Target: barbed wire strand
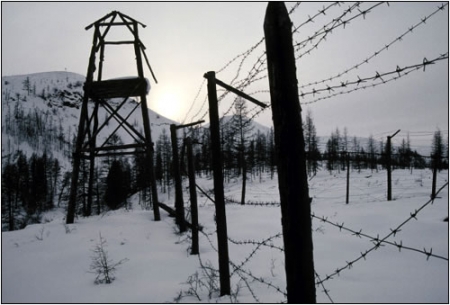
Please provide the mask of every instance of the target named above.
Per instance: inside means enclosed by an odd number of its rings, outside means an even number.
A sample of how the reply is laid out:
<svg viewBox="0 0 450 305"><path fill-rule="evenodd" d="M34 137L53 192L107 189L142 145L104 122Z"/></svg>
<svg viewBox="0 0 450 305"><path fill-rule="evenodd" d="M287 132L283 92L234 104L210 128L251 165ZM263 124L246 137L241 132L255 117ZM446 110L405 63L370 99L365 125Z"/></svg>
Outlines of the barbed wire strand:
<svg viewBox="0 0 450 305"><path fill-rule="evenodd" d="M422 63L409 66L402 68L398 66L395 70L380 74L379 72L376 72L375 76L363 78L361 79L358 75L358 80L350 82L344 83L342 81L340 85L330 86L325 87L327 88L315 89L307 93L300 92L299 96L302 98L307 95L314 95L319 93L325 91L331 92L338 88L344 88L350 85L357 85L358 87L347 91L342 91L332 94L310 101L302 102L302 105L310 104L326 99L340 95L347 94L360 90L385 84L403 77L415 71L421 70L422 68L424 72L427 65L433 64L441 60L448 59L448 52L430 61L424 58ZM362 86L360 87L358 86L362 83L369 81L374 81L378 79L382 80L380 82ZM398 75L389 79L383 79L384 76L389 76L397 73Z"/></svg>
<svg viewBox="0 0 450 305"><path fill-rule="evenodd" d="M399 232L402 227L407 223L413 219L417 219L416 217L418 213L428 205L433 203L436 197L429 200L418 209L415 210L414 213L410 213L410 216L403 222L394 229L390 229L391 232L381 239L377 237L376 239L371 241L375 244L373 247L367 250L355 259L349 262L347 260L345 266L338 268L332 273L330 275L326 275L326 278L316 283L322 283L329 280L333 278L333 276L338 275L344 270L352 268L353 264L363 259L365 260L368 253L378 249L383 243L385 241L390 237L395 234ZM436 196L446 187L448 186L448 181L436 192ZM432 254L432 247L429 252L424 249L427 256L427 261ZM400 244L396 244L400 251L403 246Z"/></svg>
<svg viewBox="0 0 450 305"><path fill-rule="evenodd" d="M323 216L319 217L312 213L312 217L322 222L327 223L337 228L341 231L343 230L352 233L352 236L359 237L359 238L364 237L373 241L377 241L379 240L384 244L388 244L394 246L398 248L409 250L421 253L429 257L433 257L444 260L448 261L449 259L443 256L430 253L421 250L416 248L406 246L401 243L399 244L385 240L380 240L379 236L375 237L364 233L362 233L362 229L358 231L349 228L344 226L344 223L340 224L336 222L336 224L328 220L328 217ZM402 230L396 230L394 234L394 238L396 233L400 232Z"/></svg>
<svg viewBox="0 0 450 305"><path fill-rule="evenodd" d="M320 26L320 30L315 31L312 36L308 36L308 38L300 42L295 41L294 48L295 52L297 52L302 49L306 47L308 43L312 43L314 39L321 35L328 35L332 30L328 31L327 28L332 24L332 28L338 24L339 22L343 22L342 19L348 14L352 12L355 8L359 7L360 3L358 2L350 6L349 6L347 10L343 10L345 11L339 16L340 17L334 18L329 22L321 27Z"/></svg>
<svg viewBox="0 0 450 305"><path fill-rule="evenodd" d="M182 124L184 124L189 114L192 110L202 90L206 80L204 77L203 80L198 90L197 89L197 93L193 100L189 109L186 113L186 114L182 122Z"/></svg>
<svg viewBox="0 0 450 305"><path fill-rule="evenodd" d="M260 59L265 55L265 51L264 51L253 66L248 73L247 77L239 81L236 87L237 89L242 91L248 86L254 82L254 81L262 79L268 77L266 76L260 77L256 79L259 74L268 69L264 65L267 59ZM341 20L343 16L356 7L359 7L359 4L357 4L347 10L342 14L340 18L333 20L333 25L331 29L338 27L337 22L341 21L340 25L344 24L344 26L352 20L358 17L363 16L365 19L365 16L369 11L383 3L379 3L375 5L364 11L362 11L357 15L345 21ZM234 106L236 99L235 99L228 109L223 115L226 116L231 110ZM218 98L219 101L223 99L230 92L226 92ZM313 37L319 36L325 32L319 30ZM325 36L332 32L327 30L325 33ZM233 85L237 77L234 77L232 83ZM326 9L325 7L324 10L329 8L333 5L329 5ZM260 90L257 92L265 92L265 90ZM297 27L294 31L296 31L301 27ZM323 14L323 10L318 12ZM322 37L321 42L324 37ZM264 41L262 39L260 42ZM318 16L319 14L315 14ZM317 43L315 47L317 47Z"/></svg>
<svg viewBox="0 0 450 305"><path fill-rule="evenodd" d="M406 31L390 42L386 44L381 48L377 51L376 51L370 56L366 57L366 59L339 73L326 79L321 80L319 81L311 82L307 84L299 86L299 90L310 86L328 82L335 79L339 78L353 70L357 69L361 66L368 63L374 58L384 51L387 51L393 45L398 42L402 41L405 36L413 32L413 30L422 25L437 13L444 10L444 9L449 3L445 3L438 7L438 9L428 15L419 22L411 27Z"/></svg>
<svg viewBox="0 0 450 305"><path fill-rule="evenodd" d="M363 17L365 20L365 16L375 8L379 6L385 2L380 2L373 5L369 8L362 11L358 9L359 13L354 16L348 19L344 20L341 19L349 12L360 6L359 5L360 3L355 4L352 8L350 8L343 13L340 17L331 21L332 25L331 27L324 26L322 30L318 30L314 35L298 43L294 44L295 53L306 47L308 43L312 43L313 40L322 35L317 43L312 46L312 48L301 54L296 57L297 60L304 56L305 54L309 54L313 49L317 49L319 44L323 41L326 40L326 36L331 33L333 30L342 26L344 27L352 21L357 18Z"/></svg>

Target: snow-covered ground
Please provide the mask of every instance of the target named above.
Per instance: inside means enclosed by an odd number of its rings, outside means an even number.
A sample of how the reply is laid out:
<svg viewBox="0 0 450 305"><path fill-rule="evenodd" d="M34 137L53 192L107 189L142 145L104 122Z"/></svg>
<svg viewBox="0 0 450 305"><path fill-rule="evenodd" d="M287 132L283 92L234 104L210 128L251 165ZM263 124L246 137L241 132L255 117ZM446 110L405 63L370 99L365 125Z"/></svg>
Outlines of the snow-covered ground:
<svg viewBox="0 0 450 305"><path fill-rule="evenodd" d="M190 233L178 234L173 220L161 209L162 221L154 222L152 211L140 209L137 197L131 198L133 209L112 211L103 215L76 219L76 224L64 226L64 210L56 210L46 215L47 223L31 225L20 231L2 232L2 302L37 303L100 303L219 302L285 302L285 279L281 232L281 215L279 206L267 206L230 204L226 205L228 230L232 296L219 297L219 292L213 288L218 282L217 278L209 279L211 268L202 269L199 264L218 269L214 215L214 206L206 197L198 194L199 220L206 234L200 234L200 256L190 255ZM409 247L446 258L442 259L404 248L400 250L394 245L385 244L343 270L316 287L317 302L330 302L324 287L333 301L341 303L370 303L449 303L448 262L449 250L448 223L442 220L448 216L448 185L435 201L417 213L417 218L407 222L395 236L391 236L388 240ZM323 170L310 180L310 194L313 198L312 209L315 216L359 232L382 239L406 220L430 199L431 185L431 170L394 170L393 175L393 201L386 201L386 171L351 172L350 203L345 205L345 172L329 174ZM315 269L322 281L375 246L369 238L360 237L314 217L313 228ZM115 262L127 258L126 262L118 267L115 281L108 285L94 283L95 275L89 272L94 246L99 243L99 232L106 240L109 257ZM279 199L276 175L272 181L267 175L260 183L259 177L248 183L247 200L255 202L275 202ZM241 182L238 178L225 186L225 196L239 199ZM212 180L198 178L196 182L206 190L212 189ZM448 182L448 170L438 174L438 188ZM170 198L160 193L160 200L173 205L173 189ZM184 193L185 203L189 205L188 194ZM256 243L265 240L264 244Z"/></svg>

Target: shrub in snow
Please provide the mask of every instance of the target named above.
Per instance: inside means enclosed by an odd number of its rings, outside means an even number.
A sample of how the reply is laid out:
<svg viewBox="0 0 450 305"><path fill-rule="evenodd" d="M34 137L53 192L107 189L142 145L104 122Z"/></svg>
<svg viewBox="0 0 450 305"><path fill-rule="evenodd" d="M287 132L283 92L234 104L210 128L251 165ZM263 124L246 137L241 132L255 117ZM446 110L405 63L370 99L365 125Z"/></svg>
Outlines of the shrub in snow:
<svg viewBox="0 0 450 305"><path fill-rule="evenodd" d="M108 257L108 253L105 248L107 246L106 239L103 238L99 232L99 241L96 245L92 250L93 254L91 258L92 260L90 267L90 272L96 274L95 283L98 284L104 283L109 284L115 279L114 275L117 267L129 259L123 259L116 263L115 263Z"/></svg>
<svg viewBox="0 0 450 305"><path fill-rule="evenodd" d="M202 262L199 258L201 266L201 274L197 270L195 273L188 277L188 279L185 283L189 285L189 289L184 291L180 291L177 297L175 297L174 302L179 303L183 297L195 297L198 301L202 301L201 297L206 293L209 300L219 293L219 285L218 281L219 277L219 271L213 267L209 261L204 264Z"/></svg>
<svg viewBox="0 0 450 305"><path fill-rule="evenodd" d="M43 240L44 230L45 232L45 228L46 227L42 226L38 234L35 235L35 238L38 240L42 241Z"/></svg>

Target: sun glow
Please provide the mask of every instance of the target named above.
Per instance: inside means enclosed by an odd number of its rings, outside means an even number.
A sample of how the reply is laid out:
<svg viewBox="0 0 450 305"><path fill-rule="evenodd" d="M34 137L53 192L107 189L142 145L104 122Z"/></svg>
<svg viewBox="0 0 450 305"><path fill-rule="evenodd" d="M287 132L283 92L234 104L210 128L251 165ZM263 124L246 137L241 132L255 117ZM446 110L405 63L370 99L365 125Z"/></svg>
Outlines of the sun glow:
<svg viewBox="0 0 450 305"><path fill-rule="evenodd" d="M157 100L156 107L156 112L168 118L176 121L181 119L182 110L181 99L177 93L172 91L166 91L161 94Z"/></svg>

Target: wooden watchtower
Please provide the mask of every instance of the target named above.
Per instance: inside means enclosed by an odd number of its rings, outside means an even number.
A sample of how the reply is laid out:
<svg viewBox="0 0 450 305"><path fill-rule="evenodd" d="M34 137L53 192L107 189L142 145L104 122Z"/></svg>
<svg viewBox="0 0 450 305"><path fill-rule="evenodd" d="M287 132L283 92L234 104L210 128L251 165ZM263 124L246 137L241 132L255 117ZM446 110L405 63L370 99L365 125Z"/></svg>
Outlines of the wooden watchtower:
<svg viewBox="0 0 450 305"><path fill-rule="evenodd" d="M135 154L137 149L146 156L148 160L150 176L149 183L151 188L154 216L155 221L160 220L157 191L153 166L153 149L146 97L150 86L148 81L144 76L142 58L142 54L156 83L156 79L152 71L147 57L144 51L145 47L138 37L138 26L146 27L145 25L117 11L113 11L85 28L87 31L94 26L93 42L87 72L75 150L73 157L73 167L70 193L66 223L73 223L76 209L78 180L80 171L81 159L89 160L89 179L87 196L88 206L92 206L94 171L96 158L105 156ZM103 81L102 76L105 49L106 45L132 45L135 54L137 70L137 76ZM118 113L130 97L139 97L143 121L143 133L139 131L131 124L127 120L130 114L124 116ZM106 36L112 27L125 27L132 33L132 39L125 41L106 41ZM134 139L134 143L112 145L108 144L108 139L120 129L124 130ZM99 133L105 130L108 122L113 119L119 123L117 127L102 144L97 142ZM108 112L103 123L99 124L98 110L101 106ZM135 111L139 107L138 103L131 112ZM109 100L115 98L114 104ZM122 100L118 104L117 99Z"/></svg>

